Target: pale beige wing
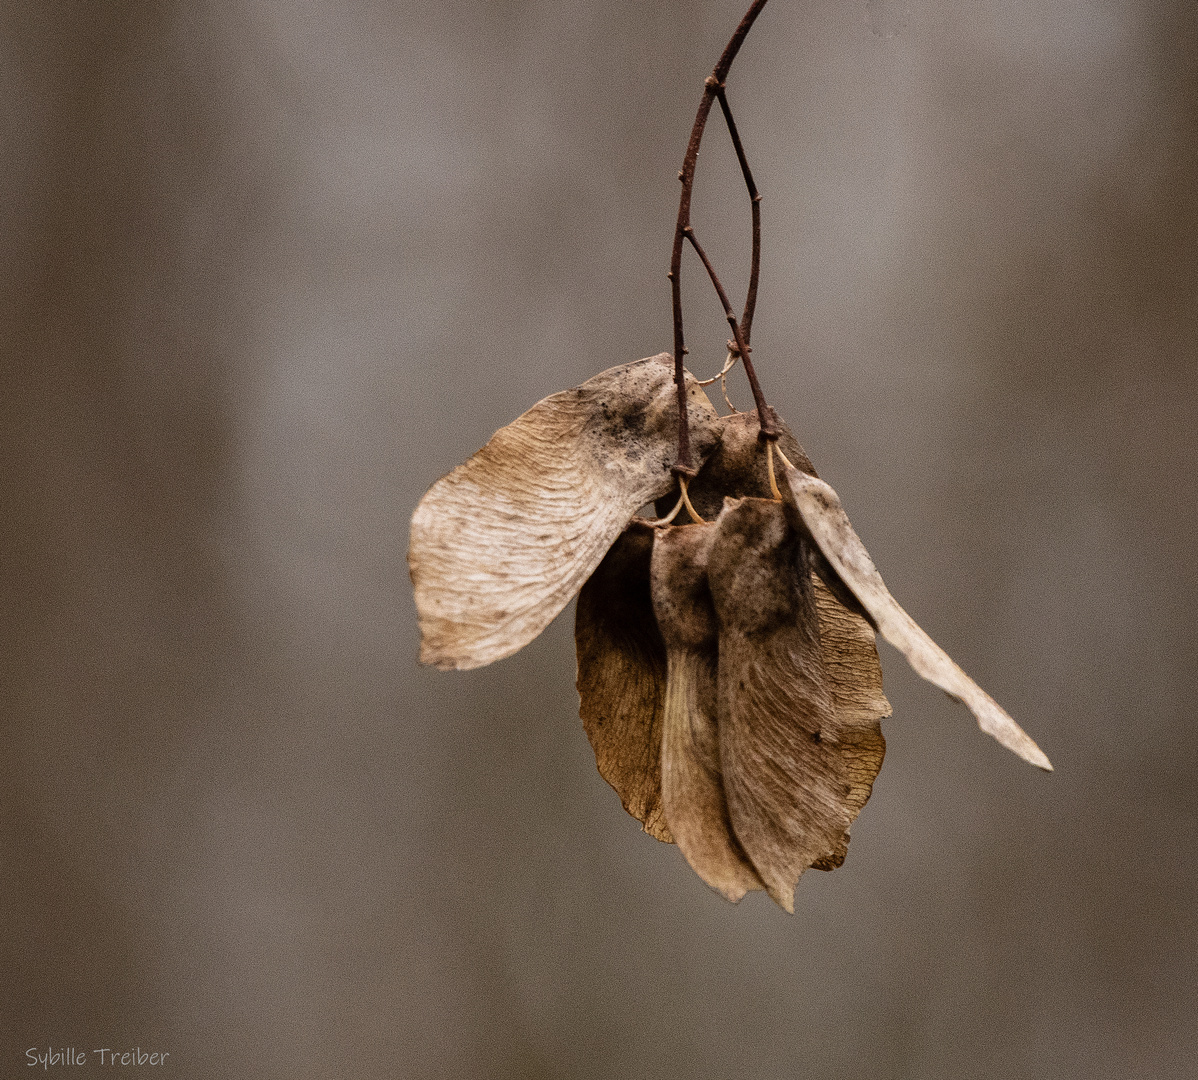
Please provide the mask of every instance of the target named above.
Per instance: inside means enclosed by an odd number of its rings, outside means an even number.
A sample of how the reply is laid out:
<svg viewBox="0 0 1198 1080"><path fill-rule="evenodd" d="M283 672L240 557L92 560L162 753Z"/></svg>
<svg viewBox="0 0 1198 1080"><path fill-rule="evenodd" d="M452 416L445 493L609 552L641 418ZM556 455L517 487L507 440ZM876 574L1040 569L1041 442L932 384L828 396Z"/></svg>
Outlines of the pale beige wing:
<svg viewBox="0 0 1198 1080"><path fill-rule="evenodd" d="M782 492L797 526L807 530L835 572L873 618L882 636L902 653L917 673L969 707L982 730L1028 762L1051 772L1049 759L1015 721L987 694L928 636L891 596L873 562L846 515L835 491L820 479L784 465Z"/></svg>
<svg viewBox="0 0 1198 1080"><path fill-rule="evenodd" d="M538 635L578 591L638 508L670 490L676 449L677 408L671 358L664 354L607 370L575 388L547 397L493 436L483 449L432 486L413 513L408 560L422 632L421 661L443 668L474 668L511 655ZM697 384L688 376L688 413L693 453L700 463L716 443L715 411Z"/></svg>
<svg viewBox="0 0 1198 1080"><path fill-rule="evenodd" d="M654 610L666 649L668 669L664 706L662 757L662 798L666 821L683 855L702 880L735 903L749 891L764 887L733 834L723 788L718 731L718 626L706 578L706 552L716 527L709 524L659 529L653 549L651 583Z"/></svg>
<svg viewBox="0 0 1198 1080"><path fill-rule="evenodd" d="M601 775L618 794L625 809L643 824L644 830L663 842L674 842L663 813L661 765L662 723L667 671L666 650L653 613L650 591L650 563L655 530L635 520L619 537L580 591L576 611L575 633L580 714Z"/></svg>
<svg viewBox="0 0 1198 1080"><path fill-rule="evenodd" d="M814 592L801 536L788 526L782 506L773 500L747 499L725 503L708 559L708 577L719 624L719 739L725 791L734 832L775 902L792 913L794 886L803 871L815 864L828 869L843 860L847 829L865 802L882 760L884 745L876 718L838 719L833 684L824 664Z"/></svg>

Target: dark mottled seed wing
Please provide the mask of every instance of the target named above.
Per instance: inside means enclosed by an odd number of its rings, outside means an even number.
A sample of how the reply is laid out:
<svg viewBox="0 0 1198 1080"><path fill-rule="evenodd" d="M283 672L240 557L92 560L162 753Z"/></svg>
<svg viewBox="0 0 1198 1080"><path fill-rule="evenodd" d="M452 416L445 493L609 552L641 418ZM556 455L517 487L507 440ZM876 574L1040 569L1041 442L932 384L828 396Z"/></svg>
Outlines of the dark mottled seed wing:
<svg viewBox="0 0 1198 1080"><path fill-rule="evenodd" d="M661 781L662 723L667 667L665 646L654 617L650 592L650 564L655 530L636 522L621 534L579 594L576 612L577 687L580 697L580 714L601 775L617 792L626 810L641 822L646 832L665 842L674 842L663 815Z"/></svg>
<svg viewBox="0 0 1198 1080"><path fill-rule="evenodd" d="M813 566L829 579L828 586L817 577L814 582L823 649L838 709L851 708L855 717L875 719L891 715L891 708L882 691L882 675L871 626L864 620L859 602L834 574L824 571L822 555L817 555ZM711 520L718 516L725 496L771 498L765 450L758 437L759 427L756 413L740 413L718 419L715 427L721 439L688 489L692 502L701 515ZM777 418L779 434L778 446L792 463L814 477L815 469L784 420ZM672 493L659 501L658 512L666 513L676 495ZM775 465L781 476L781 461Z"/></svg>
<svg viewBox="0 0 1198 1080"><path fill-rule="evenodd" d="M821 653L834 702L837 723L844 732L844 743L855 743L859 751L845 764L850 789L845 799L854 819L869 798L884 757L885 743L878 721L891 715L893 710L883 691L882 675L873 628L865 619L844 607L817 575L811 574L819 626ZM849 839L847 832L841 846L830 861L816 861L814 868L831 871L843 864Z"/></svg>
<svg viewBox="0 0 1198 1080"><path fill-rule="evenodd" d="M820 633L821 650L835 705L838 720L843 723L878 720L892 715L892 708L883 691L881 667L878 656L873 629L865 619L844 607L819 577L811 574Z"/></svg>

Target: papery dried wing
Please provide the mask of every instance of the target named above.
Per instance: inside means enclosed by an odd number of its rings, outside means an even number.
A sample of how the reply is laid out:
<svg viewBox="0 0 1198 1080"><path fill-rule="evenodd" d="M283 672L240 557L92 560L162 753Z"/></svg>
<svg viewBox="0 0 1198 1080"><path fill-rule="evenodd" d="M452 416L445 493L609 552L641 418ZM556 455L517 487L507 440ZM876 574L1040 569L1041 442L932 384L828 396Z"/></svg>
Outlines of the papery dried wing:
<svg viewBox="0 0 1198 1080"><path fill-rule="evenodd" d="M652 592L656 617L667 651L668 672L664 706L662 760L662 798L666 820L679 849L702 880L734 902L763 885L733 835L722 783L718 730L718 626L706 579L706 553L715 525L692 525L658 530L652 558Z"/></svg>
<svg viewBox="0 0 1198 1080"><path fill-rule="evenodd" d="M854 819L865 805L884 757L885 743L878 721L893 714L893 708L883 692L882 673L872 626L858 614L845 608L820 577L811 572L820 636L820 649L834 702L838 726L860 730L857 741L862 752L846 762L846 773L850 791L846 793L846 802ZM849 838L846 832L842 844L831 858L813 863L815 869L830 870L840 867L846 855Z"/></svg>
<svg viewBox="0 0 1198 1080"><path fill-rule="evenodd" d="M819 576L811 574L820 633L821 650L835 704L838 719L843 722L878 720L890 716L893 710L883 691L882 674L872 626L863 618L843 605Z"/></svg>
<svg viewBox="0 0 1198 1080"><path fill-rule="evenodd" d="M812 863L811 869L828 872L839 868L844 862L847 855L848 847L851 837L847 830L840 839L836 848L830 853Z"/></svg>
<svg viewBox="0 0 1198 1080"><path fill-rule="evenodd" d="M865 801L882 760L884 745L876 720L837 716L833 684L824 665L814 593L801 535L789 527L781 504L770 500L746 499L726 502L708 558L708 577L719 624L719 739L725 791L735 835L775 902L793 912L793 891L799 875L812 864L835 865L843 857L846 831Z"/></svg>
<svg viewBox="0 0 1198 1080"><path fill-rule="evenodd" d="M634 521L618 538L580 592L576 609L575 636L580 714L601 775L617 792L626 810L641 822L646 832L663 841L674 842L663 815L661 771L662 717L666 686L666 649L654 617L650 591L650 564L655 530Z"/></svg>
<svg viewBox="0 0 1198 1080"><path fill-rule="evenodd" d="M917 673L963 703L973 712L981 729L1028 762L1051 772L1052 764L1036 744L994 700L972 681L891 596L874 564L847 517L835 491L826 483L797 469L784 467L783 495L797 525L810 533L833 569L871 615L883 637L902 652Z"/></svg>
<svg viewBox="0 0 1198 1080"><path fill-rule="evenodd" d="M676 447L677 408L671 358L664 354L607 370L575 388L549 396L495 434L482 450L429 488L413 515L408 558L422 633L421 661L443 668L473 668L509 656L537 636L574 596L638 508L670 490ZM718 440L712 426L717 414L697 384L688 376L688 413L693 453L700 463Z"/></svg>

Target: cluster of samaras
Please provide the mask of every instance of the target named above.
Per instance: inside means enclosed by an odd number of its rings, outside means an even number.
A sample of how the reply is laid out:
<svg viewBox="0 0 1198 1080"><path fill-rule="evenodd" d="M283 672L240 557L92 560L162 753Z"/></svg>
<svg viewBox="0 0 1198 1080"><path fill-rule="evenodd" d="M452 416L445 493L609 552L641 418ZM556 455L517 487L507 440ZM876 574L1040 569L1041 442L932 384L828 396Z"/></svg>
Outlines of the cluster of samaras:
<svg viewBox="0 0 1198 1080"><path fill-rule="evenodd" d="M733 901L759 888L790 912L797 879L806 868L833 869L844 860L850 825L868 798L885 752L879 721L889 713L874 641L876 631L903 652L917 672L969 706L983 730L1034 765L1051 768L1040 748L920 628L892 598L830 487L821 481L784 423L775 451L759 440L756 413L719 417L697 383L688 377L688 420L699 473L681 492L672 473L678 417L671 357L662 354L603 372L580 386L542 400L429 490L413 515L409 561L422 630L422 661L444 668L473 668L510 655L536 637L577 593L576 637L581 714L602 774L649 834L678 846L701 878ZM686 496L688 525L672 514L653 521L633 516L650 501L663 513Z"/></svg>

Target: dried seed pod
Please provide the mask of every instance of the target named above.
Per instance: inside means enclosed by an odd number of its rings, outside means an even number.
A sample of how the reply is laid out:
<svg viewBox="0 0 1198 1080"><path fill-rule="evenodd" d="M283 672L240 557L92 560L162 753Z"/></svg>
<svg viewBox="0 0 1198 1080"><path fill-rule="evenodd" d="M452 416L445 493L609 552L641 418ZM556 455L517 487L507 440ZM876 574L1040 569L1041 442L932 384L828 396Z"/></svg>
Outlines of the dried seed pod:
<svg viewBox="0 0 1198 1080"><path fill-rule="evenodd" d="M713 520L720 514L725 496L769 498L773 495L769 486L764 447L758 437L759 424L756 412L744 412L718 418L714 424L721 439L688 487L688 495L699 514L706 519ZM795 465L816 475L810 461L785 421L775 416L779 432L778 445ZM676 485L657 505L658 514L666 514L678 500L678 490Z"/></svg>
<svg viewBox="0 0 1198 1080"><path fill-rule="evenodd" d="M658 530L652 554L651 585L654 610L667 653L668 675L665 695L661 760L662 799L666 820L678 846L700 878L734 902L763 885L732 833L722 782L718 728L718 626L706 576L706 556L717 527L706 523Z"/></svg>
<svg viewBox="0 0 1198 1080"><path fill-rule="evenodd" d="M782 491L792 525L812 536L830 566L870 614L884 638L902 652L917 673L963 703L973 712L981 729L1028 762L1050 772L1052 767L1047 756L999 705L963 672L892 597L864 546L851 525L837 495L828 484L798 469L784 466Z"/></svg>
<svg viewBox="0 0 1198 1080"><path fill-rule="evenodd" d="M815 863L834 867L843 857L846 831L867 798L885 750L877 719L837 715L834 692L823 660L815 597L803 536L788 525L782 505L770 499L727 500L708 556L708 578L719 625L719 740L725 792L734 833L775 902L792 913L793 891L800 874Z"/></svg>
<svg viewBox="0 0 1198 1080"><path fill-rule="evenodd" d="M646 832L663 841L674 842L662 810L661 772L662 722L667 670L666 649L654 617L650 591L650 563L656 530L635 520L618 538L580 592L576 610L575 633L580 714L601 775L616 790L626 810L641 822Z"/></svg>
<svg viewBox="0 0 1198 1080"><path fill-rule="evenodd" d="M575 388L545 398L493 436L482 450L429 488L413 515L408 559L422 631L421 661L443 668L474 668L511 655L538 635L579 590L638 508L670 490L677 432L677 409L671 357L664 354L607 370ZM688 375L688 412L692 450L700 464L717 441L714 408Z"/></svg>
<svg viewBox="0 0 1198 1080"><path fill-rule="evenodd" d="M822 653L839 718L865 721L891 716L892 709L882 690L882 674L873 632L857 599L827 567L818 549L812 548L812 567L820 575L813 578ZM747 411L720 418L716 424L721 440L687 491L699 514L713 520L720 513L725 496L767 498L771 496L764 447L758 436L759 425L756 413ZM775 416L780 434L776 445L796 467L815 477L816 471L785 421ZM676 494L661 499L658 512L664 513ZM775 469L782 470L781 460L776 460Z"/></svg>

